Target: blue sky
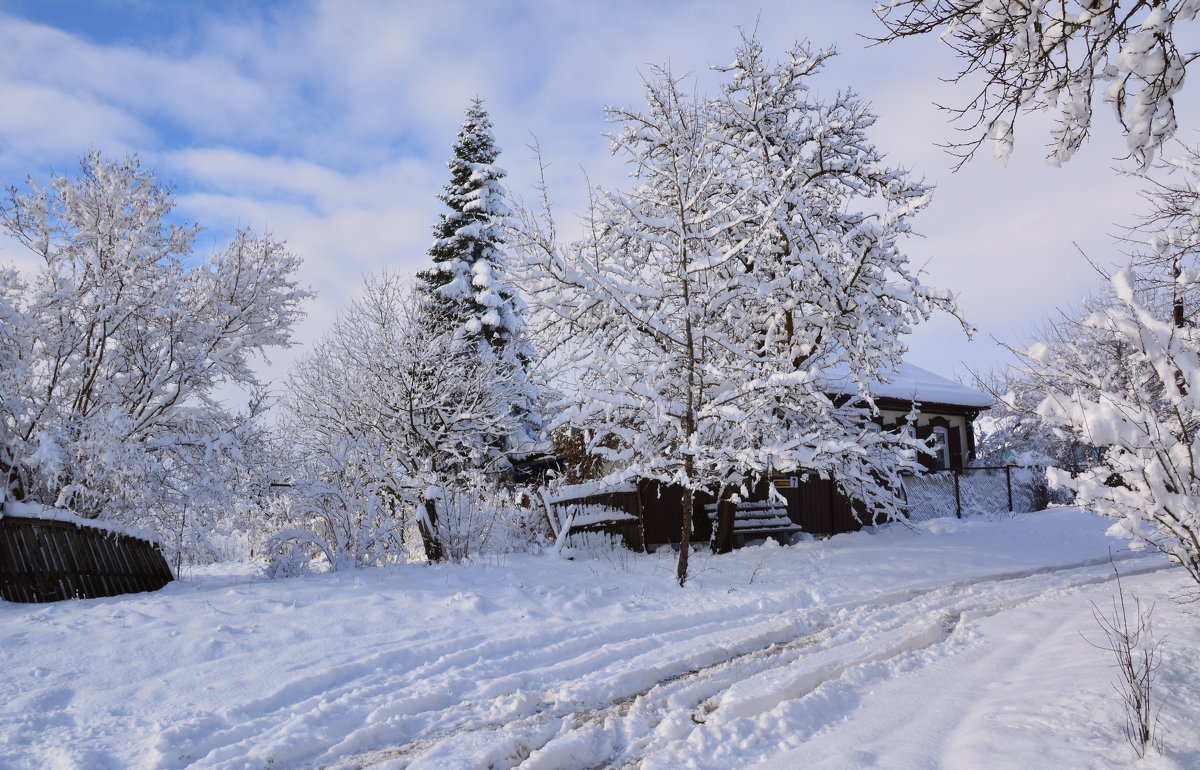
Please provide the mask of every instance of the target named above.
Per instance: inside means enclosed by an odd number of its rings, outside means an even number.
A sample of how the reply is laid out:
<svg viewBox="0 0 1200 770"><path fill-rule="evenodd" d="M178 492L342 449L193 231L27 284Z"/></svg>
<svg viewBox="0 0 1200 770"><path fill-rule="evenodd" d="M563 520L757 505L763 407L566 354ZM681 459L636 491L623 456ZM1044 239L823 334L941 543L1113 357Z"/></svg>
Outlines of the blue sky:
<svg viewBox="0 0 1200 770"><path fill-rule="evenodd" d="M107 0L92 2L0 0L0 179L9 184L69 171L91 146L113 156L132 151L176 186L180 215L209 226L202 254L241 224L285 239L305 260L303 280L319 292L298 338L311 341L358 289L362 274L386 268L414 272L424 267L447 155L465 107L474 95L483 97L493 118L511 191L531 198L536 169L526 145L536 136L550 165L549 182L561 217L583 210L587 176L599 185L621 186L627 170L608 154L603 107L638 105L647 64L668 62L675 72L692 72L701 93L714 81L705 68L731 57L739 26L757 27L768 52L779 54L796 38L839 47L840 54L814 84L819 94L853 86L881 115L874 138L896 163L912 168L939 186L932 206L914 222L925 237L909 243L909 255L931 284L954 291L980 335L969 344L954 323L942 318L914 334L910 361L948 375L989 368L1007 358L990 337L1019 342L1034 322L1097 286L1097 279L1073 244L1103 263L1117 256L1110 235L1138 211L1137 183L1110 170L1121 145L1105 114L1092 144L1064 169L1049 169L1041 158L1048 123L1036 118L1018 129L1016 154L1006 168L984 154L959 173L937 145L955 134L932 102L959 103L967 92L937 79L954 71L953 57L932 39L870 49L860 36L879 32L869 2L764 1L748 12L722 0L687 2L400 2L369 0L282 3ZM281 375L298 350L276 355L268 375ZM0 242L0 262L21 262L22 254Z"/></svg>

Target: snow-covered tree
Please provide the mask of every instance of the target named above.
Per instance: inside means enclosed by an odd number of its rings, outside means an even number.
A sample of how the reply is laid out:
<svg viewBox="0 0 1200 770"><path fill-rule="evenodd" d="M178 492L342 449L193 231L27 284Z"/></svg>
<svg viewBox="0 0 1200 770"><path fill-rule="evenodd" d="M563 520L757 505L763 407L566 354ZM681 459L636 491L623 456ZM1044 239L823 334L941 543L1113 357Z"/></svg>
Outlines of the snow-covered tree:
<svg viewBox="0 0 1200 770"><path fill-rule="evenodd" d="M259 408L240 416L228 411L214 396L218 387L258 388L251 361L269 347L287 345L307 294L293 280L300 261L279 242L241 232L225 250L204 262L192 255L197 226L171 223L172 195L134 156L115 163L95 152L84 158L77 178L55 177L48 187L10 188L0 208L0 227L39 261L38 270L27 278L11 270L0 275L0 345L7 359L0 382L0 467L6 499L35 500L92 517L102 516L156 526L166 538L178 526L178 500L228 493L245 480L246 448Z"/></svg>
<svg viewBox="0 0 1200 770"><path fill-rule="evenodd" d="M1175 101L1183 86L1187 67L1198 53L1178 46L1186 36L1182 27L1195 20L1200 4L1197 0L962 0L890 0L876 4L875 13L888 30L883 40L935 34L955 51L964 64L954 80L972 82L977 76L982 82L972 99L952 112L972 139L952 145L968 159L985 141L993 141L996 155L1004 160L1011 152L1016 123L1023 113L1046 110L1057 116L1048 158L1056 165L1068 160L1089 136L1097 94L1112 107L1126 137L1128 153L1144 170L1176 131Z"/></svg>
<svg viewBox="0 0 1200 770"><path fill-rule="evenodd" d="M1118 520L1113 529L1159 550L1184 567L1200 583L1200 335L1191 319L1181 327L1153 313L1136 298L1137 275L1129 268L1112 277L1115 302L1081 321L1081 329L1110 342L1106 347L1071 345L1065 347L1035 346L1026 353L1031 364L1053 386L1038 410L1048 422L1080 441L1103 450L1096 465L1075 477L1062 472L1052 474L1052 481L1075 489L1079 503ZM1200 272L1188 268L1177 279L1188 290L1200 289Z"/></svg>
<svg viewBox="0 0 1200 770"><path fill-rule="evenodd" d="M1157 182L1146 195L1150 208L1125 241L1136 244L1130 267L1112 276L1110 293L1086 304L1088 312L1080 318L1065 316L1061 330L1027 352L1029 374L1048 395L1038 409L1043 418L1070 439L1099 449L1098 463L1075 479L1060 473L1056 480L1077 490L1078 501L1119 520L1115 529L1160 550L1182 565L1200 582L1200 391L1200 234L1200 169L1193 162L1177 161L1179 175Z"/></svg>
<svg viewBox="0 0 1200 770"><path fill-rule="evenodd" d="M957 313L951 295L923 287L898 247L912 216L928 201L928 188L886 164L865 135L875 117L849 92L826 104L812 96L807 83L832 53L797 44L778 66L765 61L756 38L744 38L719 97L706 100L688 96L668 70L658 68L646 85L646 111L612 110L614 152L627 157L637 186L628 192L596 191L585 236L565 247L555 242L551 225L527 217L526 254L542 274L532 294L560 339L572 340L572 396L555 420L588 430L589 450L611 462L615 476L650 478L681 485L688 490L677 579L686 581L692 495L703 490L724 497L774 470L803 469L835 477L842 489L867 494L870 507L884 518L901 515L894 493L905 435L875 430L867 385L900 361L905 333L937 308ZM835 379L850 384L851 397L833 397Z"/></svg>
<svg viewBox="0 0 1200 770"><path fill-rule="evenodd" d="M292 372L282 425L299 446L307 467L318 469L309 482L331 483L347 469L346 455L352 448L357 492L331 507L322 502L322 517L348 516L339 526L353 527L357 521L370 523L355 536L338 541L353 549L356 543L377 540L379 527L392 528L411 520L419 526L428 558L439 560L444 550L439 533L438 511L459 485L494 482L509 466L507 453L491 437L512 435L519 430L519 417L509 405L529 396L529 383L486 346L463 345L461 338L450 330L439 331L427 323L426 296L408 289L397 275L385 275L367 280L362 298L352 304ZM380 510L392 511L392 519L380 518ZM330 560L335 566L345 559L340 555Z"/></svg>
<svg viewBox="0 0 1200 770"><path fill-rule="evenodd" d="M976 385L994 397L995 403L976 423L977 438L976 459L981 465L1014 465L1055 467L1072 472L1091 466L1098 454L1098 449L1056 428L1039 414L1039 407L1050 392L1070 388L1071 384L1056 380L1049 373L1018 364L1008 366L985 375L975 374ZM1077 308L1062 310L1031 328L1024 345L1004 345L1019 360L1025 348L1034 343L1061 351L1073 350L1082 351L1076 366L1085 370L1092 359L1120 355L1120 344L1088 327L1085 320L1096 312L1112 308L1114 299L1104 292L1084 298Z"/></svg>
<svg viewBox="0 0 1200 770"><path fill-rule="evenodd" d="M1170 317L1175 326L1185 326L1195 314L1195 308L1200 307L1200 297L1193 293L1194 287L1179 280L1186 267L1197 265L1200 254L1200 149L1183 146L1174 158L1157 164L1160 174L1144 177L1147 187L1142 196L1148 207L1127 230L1124 240L1130 247L1131 262L1140 278L1136 286L1138 300L1162 318Z"/></svg>
<svg viewBox="0 0 1200 770"><path fill-rule="evenodd" d="M429 252L434 265L416 276L419 291L427 298L423 305L428 322L437 332L450 332L464 344L480 347L480 355L494 355L505 366L511 367L515 377L531 382L529 371L536 357L525 330L525 304L509 280L506 250L506 226L512 214L503 182L506 172L494 164L500 153L492 133L492 124L480 98L470 104L447 165L452 176L438 197L449 210L441 215L434 229L435 241ZM540 429L540 416L535 402L536 390L522 387L509 394L519 399L507 407L520 417L520 432L511 436L493 436L495 443L514 451L536 439ZM483 343L490 347L490 353L481 352Z"/></svg>
<svg viewBox="0 0 1200 770"><path fill-rule="evenodd" d="M1057 467L1071 471L1087 467L1095 455L1093 448L1057 430L1038 414L1038 408L1047 394L1042 378L1016 368L1008 368L990 375L977 377L978 386L994 396L996 402L976 423L977 439L975 456L977 464L985 466L1007 465ZM1066 344L1063 334L1074 326L1064 321L1044 330L1045 334Z"/></svg>

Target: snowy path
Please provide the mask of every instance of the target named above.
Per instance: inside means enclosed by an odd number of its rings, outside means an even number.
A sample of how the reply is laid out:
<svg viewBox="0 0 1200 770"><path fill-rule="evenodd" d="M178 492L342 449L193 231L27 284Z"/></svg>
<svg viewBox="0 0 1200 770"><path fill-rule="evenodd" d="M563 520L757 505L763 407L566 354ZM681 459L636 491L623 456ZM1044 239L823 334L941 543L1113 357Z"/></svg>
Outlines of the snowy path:
<svg viewBox="0 0 1200 770"><path fill-rule="evenodd" d="M1100 746L1118 767L1126 754L1109 690L1105 659L1078 636L1093 627L1089 600L1106 603L1112 591L1105 523L1069 510L1003 521L934 522L919 536L900 529L699 559L696 580L685 591L672 584L670 556L612 557L582 562L518 555L486 565L368 571L285 581L255 581L209 573L156 594L36 606L0 604L0 686L12 696L0 711L0 767L110 768L438 768L761 767L972 767L1109 766L1091 762ZM1180 578L1156 556L1118 553L1126 583L1156 594L1181 589ZM1196 621L1167 608L1193 639L1164 668L1196 680ZM1062 733L1061 713L1078 710L1065 756L1044 764ZM1200 712L1200 699L1187 694L1164 721L1182 724ZM1177 768L1200 760L1200 741L1176 741Z"/></svg>
<svg viewBox="0 0 1200 770"><path fill-rule="evenodd" d="M820 609L782 611L775 609L729 621L695 623L685 635L654 634L651 645L610 644L546 665L544 660L524 678L494 681L438 714L433 723L448 726L439 733L395 749L355 757L334 767L392 766L435 769L469 756L476 766L542 768L613 766L676 768L685 756L701 767L730 767L747 758L739 739L760 731L760 720L785 704L793 719L798 708L806 714L802 722L811 734L845 718L845 703L831 705L825 693L812 705L803 700L822 687L841 682L886 679L893 659L944 644L961 623L1008 612L1051 593L1111 581L1114 573L1106 560L1018 574L992 575L925 591L903 591L866 602L848 602ZM1126 575L1163 570L1161 563L1123 566ZM534 695L523 686L531 679L557 683ZM965 678L955 684L967 695L980 684ZM1011 645L989 657L1020 653Z"/></svg>

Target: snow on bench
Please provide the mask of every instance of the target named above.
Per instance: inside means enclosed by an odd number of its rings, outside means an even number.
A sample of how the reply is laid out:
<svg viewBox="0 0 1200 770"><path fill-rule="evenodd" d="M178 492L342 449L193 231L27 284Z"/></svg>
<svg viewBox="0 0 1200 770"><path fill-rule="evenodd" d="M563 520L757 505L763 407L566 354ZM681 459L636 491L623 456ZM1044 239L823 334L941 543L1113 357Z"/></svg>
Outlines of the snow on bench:
<svg viewBox="0 0 1200 770"><path fill-rule="evenodd" d="M735 534L782 531L786 530L797 531L801 529L789 518L786 503L781 501L750 501L737 504L733 528ZM705 504L705 510L710 516L716 516L717 504Z"/></svg>

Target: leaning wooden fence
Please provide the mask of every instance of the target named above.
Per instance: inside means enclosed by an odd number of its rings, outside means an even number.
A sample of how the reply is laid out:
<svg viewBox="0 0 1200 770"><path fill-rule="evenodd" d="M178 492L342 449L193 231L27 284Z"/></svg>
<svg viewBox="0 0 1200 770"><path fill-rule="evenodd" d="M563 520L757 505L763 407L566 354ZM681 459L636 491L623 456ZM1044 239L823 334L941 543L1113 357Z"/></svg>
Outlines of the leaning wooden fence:
<svg viewBox="0 0 1200 770"><path fill-rule="evenodd" d="M604 532L621 538L627 547L635 551L645 551L645 540L642 523L640 495L636 486L607 488L596 482L577 485L565 486L552 495L543 495L547 518L552 530L565 543L563 536L594 532Z"/></svg>
<svg viewBox="0 0 1200 770"><path fill-rule="evenodd" d="M14 602L47 602L73 598L90 598L160 589L173 579L167 562L156 545L143 539L64 521L5 516L0 519L0 598Z"/></svg>

